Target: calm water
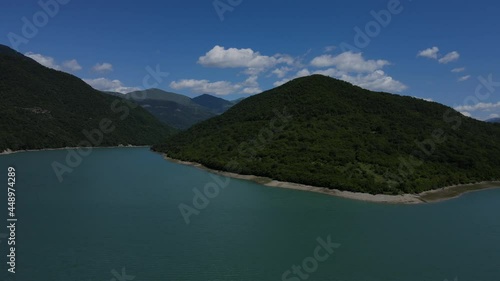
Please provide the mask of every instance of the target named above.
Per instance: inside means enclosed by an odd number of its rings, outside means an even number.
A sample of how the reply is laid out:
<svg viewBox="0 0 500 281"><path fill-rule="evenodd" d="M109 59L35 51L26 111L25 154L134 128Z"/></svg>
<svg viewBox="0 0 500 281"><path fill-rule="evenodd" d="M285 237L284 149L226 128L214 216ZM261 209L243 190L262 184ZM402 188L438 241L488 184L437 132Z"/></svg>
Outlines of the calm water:
<svg viewBox="0 0 500 281"><path fill-rule="evenodd" d="M316 270L310 262L308 280L369 281L437 281L450 280L469 281L500 280L500 189L471 193L458 199L436 204L413 206L383 205L354 201L305 192L265 187L254 183L235 179L197 215L190 216L191 223L187 226L179 210L179 203L192 204L193 188L201 189L212 180L211 174L194 168L171 163L144 148L97 149L60 184L50 166L53 161L64 163L67 151L34 152L0 156L0 182L6 182L7 166L12 165L17 169L17 259L15 281L74 281L232 280L282 280L282 274L312 255L319 244L315 239L331 237L331 241L341 245L324 261L319 263ZM1 280L10 280L14 276L6 272L6 238L1 238ZM6 233L6 184L1 190L1 233ZM306 279L290 273L288 280L297 281Z"/></svg>

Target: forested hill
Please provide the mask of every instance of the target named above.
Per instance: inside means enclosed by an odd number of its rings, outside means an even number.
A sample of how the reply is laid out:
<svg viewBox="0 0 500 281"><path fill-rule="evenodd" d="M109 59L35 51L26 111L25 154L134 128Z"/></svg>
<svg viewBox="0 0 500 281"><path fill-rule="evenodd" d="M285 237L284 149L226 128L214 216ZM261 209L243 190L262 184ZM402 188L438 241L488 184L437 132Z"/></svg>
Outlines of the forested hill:
<svg viewBox="0 0 500 281"><path fill-rule="evenodd" d="M148 145L163 141L174 131L162 123L141 107L120 98L110 96L95 90L78 78L69 74L44 67L33 60L13 50L6 46L0 45L0 152L7 149L16 150L68 147L83 145L82 141L89 141L93 146L136 145ZM94 136L90 141L88 136Z"/></svg>
<svg viewBox="0 0 500 281"><path fill-rule="evenodd" d="M211 168L268 177L278 180L360 192L396 194L401 193L414 193L460 183L500 179L500 126L479 121L466 117L447 106L410 97L369 91L342 81L319 75L314 75L297 79L279 87L245 99L222 115L203 122L173 137L161 145L153 146L154 150L167 153L170 157L197 162ZM227 163L237 163L236 167Z"/></svg>

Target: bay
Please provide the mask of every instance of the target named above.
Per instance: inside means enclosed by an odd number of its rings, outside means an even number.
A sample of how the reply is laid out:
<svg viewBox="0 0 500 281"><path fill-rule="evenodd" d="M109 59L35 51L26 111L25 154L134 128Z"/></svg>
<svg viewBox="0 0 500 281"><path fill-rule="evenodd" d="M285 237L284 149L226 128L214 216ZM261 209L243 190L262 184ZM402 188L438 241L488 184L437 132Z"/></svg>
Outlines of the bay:
<svg viewBox="0 0 500 281"><path fill-rule="evenodd" d="M214 182L214 175L202 170L169 162L147 148L96 149L59 182L52 168L54 160L64 164L68 151L64 150L19 153L0 156L0 182L4 183L0 196L2 204L0 234L7 234L7 166L16 167L16 276L7 272L7 238L0 236L1 280L47 280L56 281L121 280L148 280L307 280L314 280L365 281L500 280L500 188L465 194L459 198L434 204L412 205L374 204L301 191L267 187L249 181L219 178L230 183L218 193L199 214L190 216L188 225L179 209L180 204L193 207L194 188L202 191L207 184ZM304 259L311 262L315 249L328 239L340 245L323 261L319 261L311 273L302 269L302 276L292 272L283 278L284 273L295 265L302 267Z"/></svg>

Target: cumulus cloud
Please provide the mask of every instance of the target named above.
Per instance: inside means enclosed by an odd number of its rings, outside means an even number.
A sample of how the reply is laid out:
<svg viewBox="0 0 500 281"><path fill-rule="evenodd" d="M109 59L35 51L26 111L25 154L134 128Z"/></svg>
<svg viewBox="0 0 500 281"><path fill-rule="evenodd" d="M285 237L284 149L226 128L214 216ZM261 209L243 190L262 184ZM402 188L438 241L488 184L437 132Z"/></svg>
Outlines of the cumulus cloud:
<svg viewBox="0 0 500 281"><path fill-rule="evenodd" d="M391 64L385 60L365 60L361 53L354 53L349 51L340 54L336 56L328 55L323 55L315 58L311 61L311 65L315 67L321 68L326 67L334 67L341 71L350 72L372 72L385 66Z"/></svg>
<svg viewBox="0 0 500 281"><path fill-rule="evenodd" d="M44 56L44 55L31 52L29 52L24 55L28 57L29 57L36 61L42 65L53 69L59 70L62 68L56 63L55 59L49 56Z"/></svg>
<svg viewBox="0 0 500 281"><path fill-rule="evenodd" d="M465 67L460 67L462 68L455 68L451 70L451 72L456 73L464 72L466 69Z"/></svg>
<svg viewBox="0 0 500 281"><path fill-rule="evenodd" d="M498 118L500 117L500 115L498 114L490 114L489 117L489 119Z"/></svg>
<svg viewBox="0 0 500 281"><path fill-rule="evenodd" d="M467 76L463 76L458 79L458 82L462 82L470 79L472 77L469 75L465 75Z"/></svg>
<svg viewBox="0 0 500 281"><path fill-rule="evenodd" d="M218 45L204 55L199 58L198 63L202 65L207 67L230 68L257 68L268 67L272 66L276 63L276 59L272 57L262 55L258 52L256 52L249 48L245 49L240 49L232 48L226 49L223 47Z"/></svg>
<svg viewBox="0 0 500 281"><path fill-rule="evenodd" d="M98 78L94 79L83 79L84 83L85 82L94 88L98 90L104 91L117 92L124 94L135 91L140 90L140 88L134 87L128 87L123 84L120 80L112 80L104 78Z"/></svg>
<svg viewBox="0 0 500 281"><path fill-rule="evenodd" d="M226 68L246 68L245 73L251 75L256 75L280 64L294 65L295 59L289 55L279 54L272 56L261 55L260 53L249 48L242 49L232 48L227 48L217 45L198 59L198 64L199 64L205 67Z"/></svg>
<svg viewBox="0 0 500 281"><path fill-rule="evenodd" d="M460 113L465 116L468 117L472 117L472 114L470 113L465 111L461 111Z"/></svg>
<svg viewBox="0 0 500 281"><path fill-rule="evenodd" d="M472 112L477 111L491 111L496 109L500 109L500 102L496 102L498 103L478 103L474 105L464 105L455 107L455 110L460 111Z"/></svg>
<svg viewBox="0 0 500 281"><path fill-rule="evenodd" d="M76 59L71 59L73 60L64 61L62 65L63 67L63 68L67 69L71 71L76 71L74 72L81 70L82 68Z"/></svg>
<svg viewBox="0 0 500 281"><path fill-rule="evenodd" d="M223 81L211 82L208 80L184 79L183 80L171 82L170 87L177 90L183 89L187 88L196 93L205 93L219 95L226 95L233 94L237 92L242 88L241 85L236 85L228 81Z"/></svg>
<svg viewBox="0 0 500 281"><path fill-rule="evenodd" d="M444 64L445 64L458 60L460 58L460 54L458 52L454 51L447 54L443 57L440 60L439 58L439 63Z"/></svg>
<svg viewBox="0 0 500 281"><path fill-rule="evenodd" d="M175 90L188 89L195 93L205 93L217 95L242 94L256 94L262 92L259 86L258 80L258 76L249 76L245 81L238 83L233 83L229 81L221 81L211 82L208 80L184 79L177 81L172 81L169 86Z"/></svg>
<svg viewBox="0 0 500 281"><path fill-rule="evenodd" d="M439 48L435 46L434 47L423 50L418 52L417 56L420 57L424 57L432 59L437 59L438 57Z"/></svg>
<svg viewBox="0 0 500 281"><path fill-rule="evenodd" d="M105 62L106 63L97 63L97 64L93 66L92 70L95 72L102 73L110 72L113 71L113 65Z"/></svg>
<svg viewBox="0 0 500 281"><path fill-rule="evenodd" d="M73 71L74 72L81 70L82 68L76 59L68 60L63 62L62 65L59 65L54 58L49 56L45 56L41 54L30 52L28 52L24 55L31 58L39 63L44 66L57 70Z"/></svg>
<svg viewBox="0 0 500 281"><path fill-rule="evenodd" d="M277 68L272 71L272 74L276 75L278 78L282 78L286 76L288 72L292 70L292 68L288 67L279 67L281 68Z"/></svg>
<svg viewBox="0 0 500 281"><path fill-rule="evenodd" d="M243 95L244 94L252 95L260 93L263 91L259 88L257 87L246 87L248 88L244 88L242 91Z"/></svg>
<svg viewBox="0 0 500 281"><path fill-rule="evenodd" d="M282 85L294 79L311 75L311 72L307 69L303 69L298 71L297 70L296 74L291 77L282 79L273 83L274 86L277 87Z"/></svg>
<svg viewBox="0 0 500 281"><path fill-rule="evenodd" d="M349 82L353 84L370 90L379 91L400 92L406 90L407 86L388 75L381 69L390 64L390 62L386 60L368 60L363 57L362 53L355 53L351 51L348 51L335 56L331 55L322 55L314 58L310 63L312 67L323 68L327 67L329 68L313 71L313 74L320 74L332 77ZM283 82L284 80L275 82L275 85Z"/></svg>
<svg viewBox="0 0 500 281"><path fill-rule="evenodd" d="M387 75L383 70L377 70L373 72L365 75L361 74L354 76L349 75L345 74L340 75L339 79L346 81L363 88L375 91L402 92L401 91L407 90L407 86L400 82Z"/></svg>

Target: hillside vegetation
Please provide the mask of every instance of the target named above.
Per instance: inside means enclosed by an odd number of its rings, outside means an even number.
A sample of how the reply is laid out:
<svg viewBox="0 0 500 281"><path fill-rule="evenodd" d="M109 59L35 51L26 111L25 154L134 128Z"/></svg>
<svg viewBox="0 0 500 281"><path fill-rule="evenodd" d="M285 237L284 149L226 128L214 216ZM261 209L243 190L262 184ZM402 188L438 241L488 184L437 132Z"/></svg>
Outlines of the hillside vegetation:
<svg viewBox="0 0 500 281"><path fill-rule="evenodd" d="M245 99L222 115L201 123L159 145L153 147L155 151L163 152L176 159L198 162L210 168L268 177L279 180L351 191L388 194L415 193L455 184L500 179L500 126L478 121L464 116L447 106L410 97L369 91L342 81L319 75L300 78L279 87Z"/></svg>
<svg viewBox="0 0 500 281"><path fill-rule="evenodd" d="M138 105L117 97L113 97L95 90L78 78L69 74L44 67L33 60L5 46L0 46L0 152L8 149L17 150L68 147L80 146L84 140L94 146L137 145L149 145L163 141L175 131L159 121L149 113Z"/></svg>

